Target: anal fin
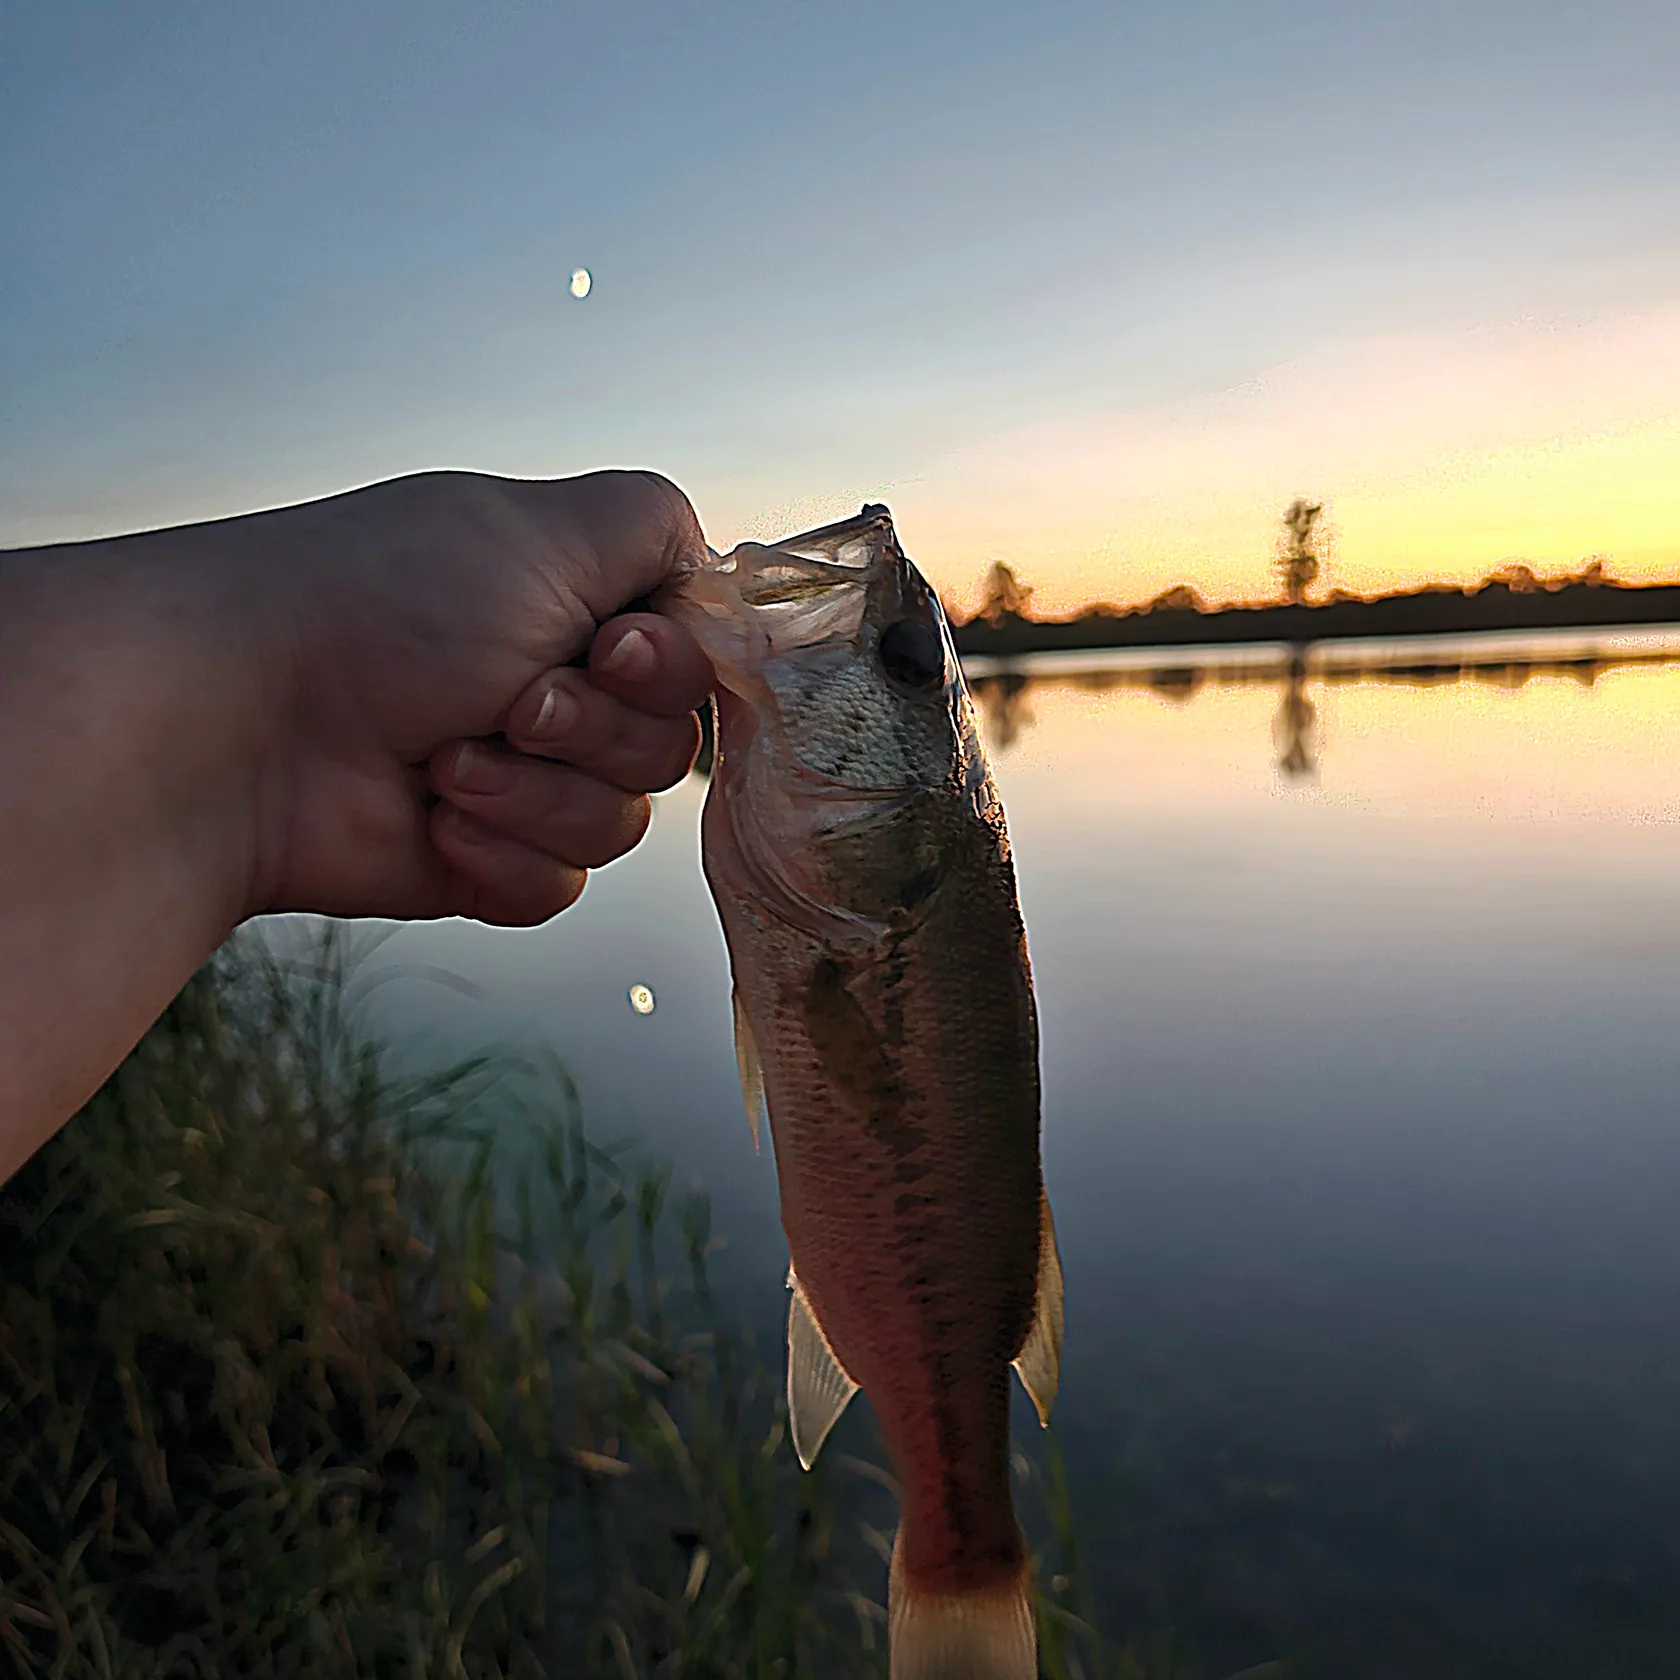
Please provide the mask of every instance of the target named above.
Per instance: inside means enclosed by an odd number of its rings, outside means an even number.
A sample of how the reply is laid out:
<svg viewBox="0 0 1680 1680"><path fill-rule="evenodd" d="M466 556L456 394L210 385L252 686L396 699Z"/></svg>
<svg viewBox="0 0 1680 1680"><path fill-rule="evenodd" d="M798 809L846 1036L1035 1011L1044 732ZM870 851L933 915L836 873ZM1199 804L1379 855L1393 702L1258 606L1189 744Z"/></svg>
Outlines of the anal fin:
<svg viewBox="0 0 1680 1680"><path fill-rule="evenodd" d="M738 987L732 994L735 1043L737 1066L747 1118L752 1134L755 1152L761 1150L761 1119L767 1110L762 1064L750 1023L747 1018Z"/></svg>
<svg viewBox="0 0 1680 1680"><path fill-rule="evenodd" d="M1046 1427L1059 1382L1059 1368L1065 1321L1062 1274L1052 1215L1047 1195L1041 1191L1039 1270L1033 1318L1026 1340L1013 1363L1037 1412L1041 1425Z"/></svg>
<svg viewBox="0 0 1680 1680"><path fill-rule="evenodd" d="M789 1281L791 1292L787 1334L788 1348L787 1392L793 1443L804 1469L811 1469L825 1438L859 1387L839 1364L796 1278L790 1270Z"/></svg>

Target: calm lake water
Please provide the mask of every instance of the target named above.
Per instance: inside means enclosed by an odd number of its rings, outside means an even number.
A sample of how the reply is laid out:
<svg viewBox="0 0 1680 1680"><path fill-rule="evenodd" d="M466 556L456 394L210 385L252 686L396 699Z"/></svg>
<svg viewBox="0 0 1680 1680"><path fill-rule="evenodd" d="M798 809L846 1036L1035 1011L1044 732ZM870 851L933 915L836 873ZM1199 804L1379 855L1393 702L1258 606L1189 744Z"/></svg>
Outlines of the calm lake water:
<svg viewBox="0 0 1680 1680"><path fill-rule="evenodd" d="M1093 1560L1116 1627L1172 1619L1191 1630L1210 1676L1285 1654L1306 1674L1373 1680L1501 1676L1638 1677L1680 1674L1680 637L1647 634L1313 649L1292 669L1287 649L1044 662L975 675L1014 838L1044 1027L1045 1153L1068 1279L1069 1339L1057 1418ZM483 988L477 1001L400 974L376 992L386 1017L445 1044L540 1033L572 1066L597 1130L635 1130L714 1196L727 1278L755 1318L780 1321L784 1262L770 1158L753 1156L735 1082L724 949L698 869L699 777L661 799L648 844L595 879L578 908L542 931L501 933L454 923L399 931L375 964L437 964ZM652 1014L629 1007L633 985L652 988Z"/></svg>

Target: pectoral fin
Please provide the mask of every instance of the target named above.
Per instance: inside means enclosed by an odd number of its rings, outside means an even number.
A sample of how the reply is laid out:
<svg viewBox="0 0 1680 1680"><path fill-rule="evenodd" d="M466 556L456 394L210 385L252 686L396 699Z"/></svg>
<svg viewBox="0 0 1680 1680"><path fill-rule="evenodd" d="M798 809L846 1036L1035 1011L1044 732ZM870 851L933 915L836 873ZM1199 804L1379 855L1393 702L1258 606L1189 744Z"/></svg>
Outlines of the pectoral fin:
<svg viewBox="0 0 1680 1680"><path fill-rule="evenodd" d="M810 1470L826 1437L860 1386L840 1366L795 1277L790 1271L791 1297L788 1324L788 1364L787 1389L793 1444L803 1467Z"/></svg>
<svg viewBox="0 0 1680 1680"><path fill-rule="evenodd" d="M1064 1330L1063 1280L1049 1200L1041 1193L1039 1273L1033 1320L1025 1342L1013 1363L1036 1410L1042 1426L1046 1426L1059 1381L1060 1356Z"/></svg>
<svg viewBox="0 0 1680 1680"><path fill-rule="evenodd" d="M761 1118L765 1112L765 1092L762 1065L753 1033L742 1003L740 993L737 988L732 995L737 1066L747 1118L752 1134L755 1152L761 1149Z"/></svg>

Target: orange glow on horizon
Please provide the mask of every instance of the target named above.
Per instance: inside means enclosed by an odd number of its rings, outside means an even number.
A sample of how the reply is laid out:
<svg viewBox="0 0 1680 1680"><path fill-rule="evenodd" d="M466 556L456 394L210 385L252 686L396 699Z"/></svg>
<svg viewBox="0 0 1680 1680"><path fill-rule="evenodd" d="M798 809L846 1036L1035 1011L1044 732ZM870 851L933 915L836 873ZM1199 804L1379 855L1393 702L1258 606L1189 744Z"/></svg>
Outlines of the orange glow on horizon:
<svg viewBox="0 0 1680 1680"><path fill-rule="evenodd" d="M1572 570L1598 555L1622 581L1680 580L1680 305L1583 324L1522 322L1482 332L1382 340L1337 348L1212 397L1145 410L1103 413L1024 428L941 458L912 479L875 492L892 505L908 550L955 606L972 607L986 566L1002 558L1036 589L1034 611L1069 614L1094 601L1137 603L1186 582L1212 602L1274 598L1273 560L1282 509L1298 495L1325 501L1330 545L1318 587L1374 593L1436 581L1467 584L1516 559L1544 574Z"/></svg>

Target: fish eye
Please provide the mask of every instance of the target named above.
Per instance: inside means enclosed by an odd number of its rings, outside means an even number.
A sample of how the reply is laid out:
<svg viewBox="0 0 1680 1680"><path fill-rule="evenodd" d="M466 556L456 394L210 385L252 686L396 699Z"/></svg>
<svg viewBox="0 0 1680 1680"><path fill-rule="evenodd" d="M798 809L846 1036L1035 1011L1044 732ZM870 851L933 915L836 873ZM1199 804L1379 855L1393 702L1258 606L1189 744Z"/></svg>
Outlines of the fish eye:
<svg viewBox="0 0 1680 1680"><path fill-rule="evenodd" d="M903 619L888 625L879 636L878 651L881 663L888 677L910 688L926 689L942 682L944 677L944 650L938 634L917 619Z"/></svg>

